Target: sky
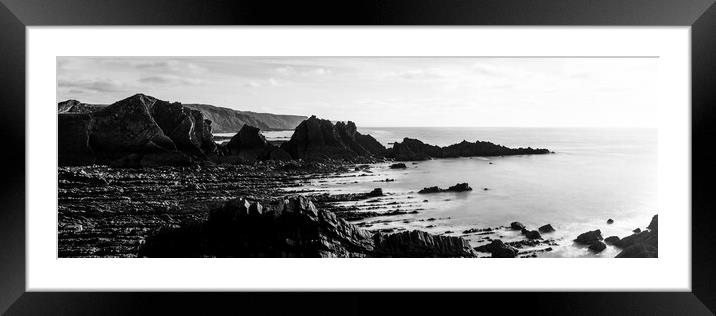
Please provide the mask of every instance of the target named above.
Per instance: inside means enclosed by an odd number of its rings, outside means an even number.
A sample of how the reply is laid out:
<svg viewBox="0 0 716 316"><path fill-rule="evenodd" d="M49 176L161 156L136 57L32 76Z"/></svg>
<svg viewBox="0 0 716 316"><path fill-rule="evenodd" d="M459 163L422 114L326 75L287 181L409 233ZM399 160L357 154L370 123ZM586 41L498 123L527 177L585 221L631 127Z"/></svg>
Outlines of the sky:
<svg viewBox="0 0 716 316"><path fill-rule="evenodd" d="M332 120L350 120L363 127L412 126L479 127L483 126L522 127L657 127L657 58L485 58L453 57L146 57L57 57L57 102L74 99L87 103L109 104L137 93L143 93L160 99L185 103L201 103L241 110L282 114L313 115Z"/></svg>

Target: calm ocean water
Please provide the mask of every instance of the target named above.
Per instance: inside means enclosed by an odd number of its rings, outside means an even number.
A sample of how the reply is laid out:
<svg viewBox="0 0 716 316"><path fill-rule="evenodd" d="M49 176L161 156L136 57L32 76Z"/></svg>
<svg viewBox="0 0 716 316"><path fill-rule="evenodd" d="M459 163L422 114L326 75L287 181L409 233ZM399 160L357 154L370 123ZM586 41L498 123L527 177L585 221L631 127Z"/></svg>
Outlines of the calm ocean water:
<svg viewBox="0 0 716 316"><path fill-rule="evenodd" d="M359 128L359 132L369 134L388 147L405 137L417 138L427 143L444 146L462 141L488 141L511 147L537 147L551 149L556 154L505 157L438 159L409 164L407 170L391 170L386 163L374 165L371 174L351 179L339 178L313 182L308 187L335 193L366 192L380 186L393 200L420 206L419 214L403 215L372 229L383 228L419 229L434 233L455 232L447 234L461 235L462 230L509 225L513 221L521 222L531 229L550 223L557 231L544 237L557 240L559 246L553 246L554 251L541 254L546 257L614 257L619 250L610 246L599 255L594 255L585 248L574 245L572 241L579 233L600 228L603 236L627 236L637 227L644 228L658 211L657 182L657 129L541 128ZM474 190L470 192L420 195L416 191L428 186L448 187L460 182L467 182ZM522 239L518 232L503 230L493 237L508 241ZM266 134L267 138L290 136L290 132L274 132ZM469 237L470 242L476 246L486 242L477 237ZM394 182L376 182L386 178L396 179ZM615 224L605 224L608 218L614 219Z"/></svg>

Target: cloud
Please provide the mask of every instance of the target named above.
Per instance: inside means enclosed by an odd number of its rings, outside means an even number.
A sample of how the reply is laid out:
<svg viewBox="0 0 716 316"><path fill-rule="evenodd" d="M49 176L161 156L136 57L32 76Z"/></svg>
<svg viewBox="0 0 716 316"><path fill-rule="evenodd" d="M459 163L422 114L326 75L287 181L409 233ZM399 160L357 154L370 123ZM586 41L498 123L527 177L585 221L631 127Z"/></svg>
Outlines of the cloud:
<svg viewBox="0 0 716 316"><path fill-rule="evenodd" d="M154 75L140 78L139 81L143 83L167 84L180 85L199 85L203 84L203 80L198 79L194 78L187 78L178 76L170 75Z"/></svg>
<svg viewBox="0 0 716 316"><path fill-rule="evenodd" d="M115 92L126 91L128 87L123 83L119 81L110 79L98 79L90 80L84 79L80 80L62 79L58 79L58 88L66 89L70 89L74 91L107 92Z"/></svg>
<svg viewBox="0 0 716 316"><path fill-rule="evenodd" d="M266 80L251 80L247 82L242 83L241 85L245 87L254 88L256 88L268 86L272 86L276 87L282 85L279 81L273 78L270 78Z"/></svg>
<svg viewBox="0 0 716 316"><path fill-rule="evenodd" d="M379 77L390 79L420 80L437 79L448 78L447 74L440 70L436 69L428 68L430 69L414 69L399 71L383 73Z"/></svg>
<svg viewBox="0 0 716 316"><path fill-rule="evenodd" d="M199 66L193 63L175 60L169 60L165 61L143 62L135 63L133 66L138 69L144 69L159 72L181 73L185 73L198 74L206 72L207 70L206 68Z"/></svg>

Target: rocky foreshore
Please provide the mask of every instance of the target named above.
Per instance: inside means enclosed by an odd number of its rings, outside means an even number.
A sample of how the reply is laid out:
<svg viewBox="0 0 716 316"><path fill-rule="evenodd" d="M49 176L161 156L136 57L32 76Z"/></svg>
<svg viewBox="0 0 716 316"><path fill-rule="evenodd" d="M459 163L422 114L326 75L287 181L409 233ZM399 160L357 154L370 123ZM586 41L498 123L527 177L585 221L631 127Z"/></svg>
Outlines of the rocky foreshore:
<svg viewBox="0 0 716 316"><path fill-rule="evenodd" d="M422 216L427 199L399 195L376 188L368 192L332 194L303 188L306 183L337 180L341 183L358 183L360 178L371 175L375 163L383 163L386 169L408 171L408 166L400 161L481 156L500 156L550 153L548 149L510 148L488 142L463 142L445 147L433 146L409 137L387 149L372 136L359 133L354 122L333 122L312 116L298 124L291 138L280 142L268 142L257 127L246 124L224 144L216 144L212 134L212 123L200 111L177 102L170 103L140 93L107 106L94 106L73 101L59 104L58 232L60 257L286 257L477 257L536 257L539 253L552 251L558 242L548 237L556 229L547 223L536 230L515 222L508 226L471 228L457 231L434 231L441 218ZM579 235L575 242L598 254L609 245L623 249L617 257L657 257L656 215L648 227L624 238L613 236L603 239L599 231ZM446 189L435 186L414 189L420 194L476 194L467 183L459 183ZM420 229L406 229L394 223L419 223ZM390 177L372 182L393 182ZM285 196L292 187L293 195Z"/></svg>
<svg viewBox="0 0 716 316"><path fill-rule="evenodd" d="M167 228L147 239L146 243L139 248L138 256L147 257L476 257L468 242L460 237L438 236L419 231L404 232L391 234L371 233L336 216L332 212L316 208L310 199L302 196L292 196L268 200L264 202L251 201L241 198L232 200L210 211L207 220L183 225L177 228Z"/></svg>

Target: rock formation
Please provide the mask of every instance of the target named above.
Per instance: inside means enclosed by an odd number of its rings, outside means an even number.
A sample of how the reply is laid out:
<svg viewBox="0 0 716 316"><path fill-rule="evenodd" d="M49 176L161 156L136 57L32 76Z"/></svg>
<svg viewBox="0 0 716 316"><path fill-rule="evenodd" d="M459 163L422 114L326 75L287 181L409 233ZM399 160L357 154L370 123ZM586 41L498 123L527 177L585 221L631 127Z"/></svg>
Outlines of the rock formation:
<svg viewBox="0 0 716 316"><path fill-rule="evenodd" d="M491 243L474 248L477 251L491 253L493 258L515 258L519 251L515 248L511 246L505 244L501 240L493 240Z"/></svg>
<svg viewBox="0 0 716 316"><path fill-rule="evenodd" d="M139 256L148 257L349 257L476 257L467 241L459 237L437 236L419 231L404 232L393 234L371 233L345 221L329 211L317 209L310 199L300 196L292 196L261 203L240 198L229 201L222 206L211 211L206 221L184 225L179 228L168 228L147 239L145 244L139 250Z"/></svg>
<svg viewBox="0 0 716 316"><path fill-rule="evenodd" d="M211 120L214 132L219 133L232 133L239 130L245 125L249 125L265 131L270 130L293 130L304 120L308 118L306 116L274 114L268 113L260 113L248 111L243 111L203 104L184 104L185 107L198 111L207 119Z"/></svg>
<svg viewBox="0 0 716 316"><path fill-rule="evenodd" d="M618 240L614 240L613 244L618 247L624 249L615 257L620 258L658 258L658 215L654 215L646 230L636 233Z"/></svg>
<svg viewBox="0 0 716 316"><path fill-rule="evenodd" d="M300 123L296 128L290 140L280 147L287 152L295 159L319 160L332 159L352 160L358 157L383 157L386 148L383 146L372 137L368 135L363 135L357 132L355 124L350 121L346 123L340 122L334 124L327 120L319 119L312 115L310 118Z"/></svg>
<svg viewBox="0 0 716 316"><path fill-rule="evenodd" d="M244 125L238 133L232 137L230 141L225 145L230 155L234 155L238 156L242 159L249 161L254 161L260 159L264 159L269 158L270 153L275 147L267 142L264 136L260 132L258 128L248 125Z"/></svg>
<svg viewBox="0 0 716 316"><path fill-rule="evenodd" d="M448 146L442 147L426 144L419 140L408 138L404 138L402 142L396 142L391 149L386 150L386 157L393 158L397 161L407 161L426 160L432 158L454 158L459 157L492 156L523 155L530 154L546 154L551 152L547 149L519 148L510 148L488 142L478 141L471 143L466 141Z"/></svg>
<svg viewBox="0 0 716 316"><path fill-rule="evenodd" d="M78 165L107 162L132 155L141 162L141 156L172 153L173 156L184 156L202 159L217 150L211 132L210 121L205 120L199 112L184 108L180 103L170 103L140 93L95 111L86 113L75 113L67 112L58 114L59 165ZM77 104L63 107L73 109Z"/></svg>
<svg viewBox="0 0 716 316"><path fill-rule="evenodd" d="M445 192L463 192L472 191L472 188L466 183L459 183L453 186L452 186L447 189L443 189L437 186L429 187L424 188L418 191L419 194L438 193Z"/></svg>

